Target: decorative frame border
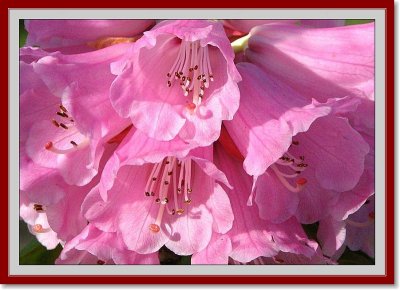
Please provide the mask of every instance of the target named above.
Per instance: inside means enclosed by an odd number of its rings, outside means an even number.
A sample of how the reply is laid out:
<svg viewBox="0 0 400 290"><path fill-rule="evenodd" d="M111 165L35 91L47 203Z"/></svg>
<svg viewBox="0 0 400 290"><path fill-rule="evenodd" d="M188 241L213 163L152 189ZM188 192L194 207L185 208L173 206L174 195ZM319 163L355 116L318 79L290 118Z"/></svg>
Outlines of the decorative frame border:
<svg viewBox="0 0 400 290"><path fill-rule="evenodd" d="M0 282L8 284L150 284L289 284L394 284L394 158L394 97L394 2L386 0L375 3L371 3L352 0L321 1L313 0L302 1L301 3L291 0L284 3L271 3L267 4L256 0L252 0L240 5L231 3L215 2L201 3L202 8L224 9L229 8L284 8L307 9L319 8L352 9L385 9L385 60L386 76L385 89L386 93L385 120L386 151L385 162L386 167L385 186L386 201L385 210L386 240L385 275L362 276L316 275L269 275L211 276L201 275L181 276L177 275L149 276L130 275L82 276L65 275L61 276L49 276L9 275L9 259L2 259L0 263ZM0 3L1 30L3 39L7 39L7 45L0 46L3 63L9 63L1 68L4 77L0 78L2 91L7 90L8 99L4 98L0 116L3 132L10 133L9 112L9 84L10 80L9 71L10 62L9 57L9 46L10 42L9 27L9 9L28 8L77 8L81 9L94 8L98 9L123 8L149 8L147 3L135 3L135 7L127 0L117 0L110 3L102 2L71 0L65 2L45 0L32 6L32 2L25 0L7 0ZM0 219L3 229L7 229L7 234L0 239L2 257L9 257L9 219L10 211L8 194L4 194L0 197L4 208L0 213ZM8 156L8 164L1 169L8 173L0 176L2 184L8 184L7 193L9 189L9 165L12 161ZM177 3L168 3L171 7L166 7L166 3L153 1L152 8L180 8ZM191 2L184 8L197 8L198 3ZM9 151L9 142L5 148L3 152ZM6 146L5 142L0 145Z"/></svg>

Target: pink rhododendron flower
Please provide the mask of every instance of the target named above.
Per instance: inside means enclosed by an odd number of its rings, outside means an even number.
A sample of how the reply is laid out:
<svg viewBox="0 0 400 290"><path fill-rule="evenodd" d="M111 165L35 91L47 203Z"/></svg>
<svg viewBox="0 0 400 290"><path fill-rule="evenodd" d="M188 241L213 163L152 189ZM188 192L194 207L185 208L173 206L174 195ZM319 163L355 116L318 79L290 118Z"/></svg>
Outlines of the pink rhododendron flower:
<svg viewBox="0 0 400 290"><path fill-rule="evenodd" d="M26 44L30 46L38 46L49 51L59 51L70 54L86 52L94 50L100 46L107 46L114 43L134 41L136 36L140 34L156 22L153 20L26 20L25 24L28 34Z"/></svg>
<svg viewBox="0 0 400 290"><path fill-rule="evenodd" d="M232 225L233 215L231 211L228 197L216 180L230 186L224 174L215 167L212 162L212 147L199 148L188 151L188 145L178 140L168 141L159 141L149 138L138 130L132 130L126 137L108 162L102 176L102 183L93 189L83 204L85 215L91 224L104 231L111 232L116 232L121 235L124 242L129 249L142 254L153 253L165 244L168 248L180 255L189 255L204 248L210 240L213 229L221 233L227 232Z"/></svg>
<svg viewBox="0 0 400 290"><path fill-rule="evenodd" d="M65 56L58 53L48 55L42 51L27 48L20 51L25 58L30 57L36 59L30 63L21 62L20 67L24 86L21 91L21 108L26 114L22 121L21 134L23 141L26 137L26 146L27 155L37 164L46 167L58 169L68 184L85 185L97 174L99 161L104 151L104 144L130 124L128 120L120 118L113 109L108 98L108 91L114 77L108 69L111 62L115 60L125 52L127 45L121 44L115 47L108 48L93 52L82 54ZM92 109L96 107L96 113Z"/></svg>
<svg viewBox="0 0 400 290"><path fill-rule="evenodd" d="M150 137L159 140L166 141L171 140L178 136L187 142L202 146L210 144L218 138L222 120L232 119L239 105L239 93L237 85L240 78L233 62L234 55L220 23L206 20L190 21L182 20L178 21L164 21L155 26L152 30L145 32L143 37L137 41L131 52L127 54L125 62L118 64L115 69L118 75L111 89L111 100L116 111L123 117L130 117L135 127L144 132Z"/></svg>
<svg viewBox="0 0 400 290"><path fill-rule="evenodd" d="M343 21L293 20L170 20L162 21L144 20L28 20L28 45L39 45L41 48L25 47L20 50L20 176L20 215L39 242L50 250L60 244L64 247L56 264L159 264L158 250L165 246L177 255L191 255L191 264L335 264L347 247L374 256L374 163L375 155L374 132L374 29L372 24L342 27ZM312 234L303 224L316 223Z"/></svg>
<svg viewBox="0 0 400 290"><path fill-rule="evenodd" d="M237 65L244 80L239 84L241 91L241 105L233 120L224 123L233 140L244 157L244 167L247 173L254 176L256 180L260 175L257 185L255 200L260 208L260 214L263 218L280 223L296 214L302 223L313 223L328 214L323 206L335 204L339 193L350 190L356 186L364 170L364 159L369 150L369 146L357 132L345 120L335 114L355 110L358 102L356 99L333 99L321 104L314 100L310 100L294 91L279 80L266 74L254 65L247 63L241 63ZM251 205L252 195L248 203Z"/></svg>
<svg viewBox="0 0 400 290"><path fill-rule="evenodd" d="M248 197L248 193L251 189L252 183L251 177L246 174L242 168L241 162L227 155L221 147L217 145L216 150L216 162L219 166L227 175L228 180L232 182L233 189L226 189L231 202L234 218L232 228L225 234L221 234L214 231L212 239L208 245L204 250L194 254L192 258L192 263L199 264L227 264L229 257L242 263L247 263L261 256L273 257L280 251L289 252L296 254L300 254L309 257L313 256L318 246L314 241L309 240L298 222L294 217L281 224L275 224L260 219L257 206L249 207L246 205Z"/></svg>

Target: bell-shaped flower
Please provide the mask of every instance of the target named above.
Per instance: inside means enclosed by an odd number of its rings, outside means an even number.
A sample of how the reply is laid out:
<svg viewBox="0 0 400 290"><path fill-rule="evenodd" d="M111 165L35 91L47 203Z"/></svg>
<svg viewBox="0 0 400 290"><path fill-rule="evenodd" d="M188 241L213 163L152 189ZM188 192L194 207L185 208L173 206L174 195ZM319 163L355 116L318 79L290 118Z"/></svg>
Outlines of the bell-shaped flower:
<svg viewBox="0 0 400 290"><path fill-rule="evenodd" d="M179 255L190 255L205 248L210 241L213 229L219 233L225 233L231 228L233 217L228 196L217 181L230 186L225 176L212 162L212 147L191 149L186 143L178 139L170 141L159 141L149 138L143 133L138 130L132 130L124 139L105 167L100 184L91 191L85 201L82 208L88 221L101 230L107 232L115 232L121 236L128 249L142 254L153 253L157 251L164 245L174 252Z"/></svg>
<svg viewBox="0 0 400 290"><path fill-rule="evenodd" d="M186 142L200 146L207 146L218 138L222 120L228 120L232 119L239 106L239 92L237 84L241 79L233 62L234 55L228 39L225 34L221 23L215 21L197 20L162 21L137 41L132 49L126 56L125 61L114 63L113 70L118 76L111 88L111 101L117 112L123 117L130 117L134 126L147 134L151 138L162 141L169 141L178 136Z"/></svg>
<svg viewBox="0 0 400 290"><path fill-rule="evenodd" d="M211 241L205 249L192 255L192 264L228 264L229 257L241 263L247 263L261 256L273 257L281 251L309 257L315 255L318 246L316 242L308 239L299 222L293 217L282 223L274 223L263 220L259 217L259 213L257 205L250 207L247 206L248 195L252 186L252 179L243 170L241 162L228 155L221 145L217 145L215 149L215 161L218 166L226 175L231 182L233 187L232 189L225 189L228 193L232 207L234 218L232 228L225 234L214 232Z"/></svg>
<svg viewBox="0 0 400 290"><path fill-rule="evenodd" d="M255 199L260 209L261 217L277 223L283 222L296 213L301 223L311 223L328 214L323 208L328 205L335 205L338 193L350 190L356 186L364 170L364 159L369 150L369 146L363 139L348 123L346 119L336 116L340 113L355 110L359 101L353 98L331 99L324 103L308 99L292 89L280 80L266 74L256 66L248 63L241 63L237 66L244 80L239 85L241 92L241 105L233 120L224 123L230 136L244 158L244 170L255 177L253 190L256 194ZM249 205L254 197L250 196Z"/></svg>
<svg viewBox="0 0 400 290"><path fill-rule="evenodd" d="M110 73L109 65L124 53L127 47L126 43L93 52L68 56L58 53L48 54L38 49L28 48L21 49L21 54L26 62L21 61L20 65L21 73L21 93L20 97L21 117L21 138L28 156L38 165L45 167L58 169L67 183L78 185L85 185L97 174L99 161L104 151L104 144L130 124L129 120L120 118L112 107L108 96L109 88L115 76Z"/></svg>

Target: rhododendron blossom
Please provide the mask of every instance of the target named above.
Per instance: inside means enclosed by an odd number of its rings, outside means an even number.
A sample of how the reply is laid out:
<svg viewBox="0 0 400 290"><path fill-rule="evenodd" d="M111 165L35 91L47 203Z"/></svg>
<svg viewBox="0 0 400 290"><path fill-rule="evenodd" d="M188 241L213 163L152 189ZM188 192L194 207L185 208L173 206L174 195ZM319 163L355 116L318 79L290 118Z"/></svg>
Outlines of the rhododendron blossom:
<svg viewBox="0 0 400 290"><path fill-rule="evenodd" d="M158 254L168 249L178 256L190 256L191 264L247 264L256 265L297 264L338 264L349 249L374 257L374 178L375 166L374 73L374 24L344 26L344 20L266 20L30 20L25 23L28 33L26 46L20 49L20 216L36 239L49 250L61 245L62 250L55 264L157 264L166 262Z"/></svg>

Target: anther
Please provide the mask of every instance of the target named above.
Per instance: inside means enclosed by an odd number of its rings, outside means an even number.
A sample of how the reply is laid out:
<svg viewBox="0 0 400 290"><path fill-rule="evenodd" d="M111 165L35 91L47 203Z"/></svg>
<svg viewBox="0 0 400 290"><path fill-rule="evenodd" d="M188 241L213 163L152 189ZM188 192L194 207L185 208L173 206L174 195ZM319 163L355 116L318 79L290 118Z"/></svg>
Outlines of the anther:
<svg viewBox="0 0 400 290"><path fill-rule="evenodd" d="M171 176L173 172L171 170L170 172L169 170L168 175Z"/></svg>
<svg viewBox="0 0 400 290"><path fill-rule="evenodd" d="M97 263L99 265L104 265L105 263L106 262L102 260L98 260Z"/></svg>
<svg viewBox="0 0 400 290"><path fill-rule="evenodd" d="M60 126L65 129L67 130L68 128L65 124L61 123L60 122Z"/></svg>
<svg viewBox="0 0 400 290"><path fill-rule="evenodd" d="M145 192L145 196L150 196L150 192Z"/></svg>
<svg viewBox="0 0 400 290"><path fill-rule="evenodd" d="M177 209L176 212L178 215L182 215L184 213L184 209Z"/></svg>
<svg viewBox="0 0 400 290"><path fill-rule="evenodd" d="M69 142L74 146L77 147L78 145L76 142L72 141Z"/></svg>
<svg viewBox="0 0 400 290"><path fill-rule="evenodd" d="M64 106L60 104L59 108L64 112L67 112L67 110Z"/></svg>
<svg viewBox="0 0 400 290"><path fill-rule="evenodd" d="M40 204L34 204L33 207L35 211L39 212L43 211L43 206Z"/></svg>
<svg viewBox="0 0 400 290"><path fill-rule="evenodd" d="M52 122L56 127L59 127L60 125L57 121L53 119Z"/></svg>
<svg viewBox="0 0 400 290"><path fill-rule="evenodd" d="M161 200L161 204L167 204L169 202L168 198L164 198L162 202Z"/></svg>
<svg viewBox="0 0 400 290"><path fill-rule="evenodd" d="M160 198L158 198L154 201L157 203L160 203Z"/></svg>
<svg viewBox="0 0 400 290"><path fill-rule="evenodd" d="M190 204L191 203L191 199L190 199L183 201L187 204Z"/></svg>
<svg viewBox="0 0 400 290"><path fill-rule="evenodd" d="M164 181L164 185L169 185L169 182L168 181Z"/></svg>

